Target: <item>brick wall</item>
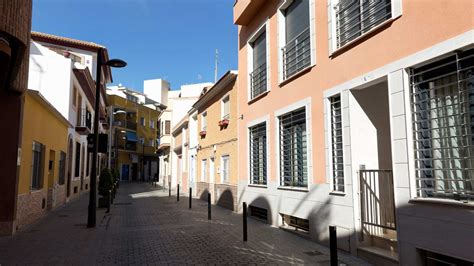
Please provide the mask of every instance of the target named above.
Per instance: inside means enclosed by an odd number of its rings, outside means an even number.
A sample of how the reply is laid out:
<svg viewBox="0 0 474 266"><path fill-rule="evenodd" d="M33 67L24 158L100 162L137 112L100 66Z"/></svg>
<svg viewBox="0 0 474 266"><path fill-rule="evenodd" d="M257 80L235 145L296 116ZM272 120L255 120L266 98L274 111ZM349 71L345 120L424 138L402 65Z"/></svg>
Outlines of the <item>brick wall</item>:
<svg viewBox="0 0 474 266"><path fill-rule="evenodd" d="M35 221L41 217L46 212L47 190L43 189L44 190L33 191L29 193L18 195L17 210L17 228L21 228ZM43 205L43 200L45 201Z"/></svg>

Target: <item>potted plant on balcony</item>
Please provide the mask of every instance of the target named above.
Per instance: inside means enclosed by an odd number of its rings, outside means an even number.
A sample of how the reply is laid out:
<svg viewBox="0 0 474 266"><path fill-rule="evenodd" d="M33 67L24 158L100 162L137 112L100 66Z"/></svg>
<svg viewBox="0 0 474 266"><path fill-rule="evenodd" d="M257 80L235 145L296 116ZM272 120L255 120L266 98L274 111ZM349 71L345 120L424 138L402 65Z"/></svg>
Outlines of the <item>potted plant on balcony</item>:
<svg viewBox="0 0 474 266"><path fill-rule="evenodd" d="M223 119L219 121L219 126L222 128L227 127L229 123L229 119L227 118L223 118Z"/></svg>
<svg viewBox="0 0 474 266"><path fill-rule="evenodd" d="M202 137L205 137L207 133L207 131L205 130L201 130L203 131L200 131L199 135Z"/></svg>
<svg viewBox="0 0 474 266"><path fill-rule="evenodd" d="M113 177L111 172L109 168L105 168L101 171L99 179L98 192L101 197L100 197L98 202L99 208L106 208L108 205L111 199L109 198L110 194L109 194L112 189L113 183Z"/></svg>

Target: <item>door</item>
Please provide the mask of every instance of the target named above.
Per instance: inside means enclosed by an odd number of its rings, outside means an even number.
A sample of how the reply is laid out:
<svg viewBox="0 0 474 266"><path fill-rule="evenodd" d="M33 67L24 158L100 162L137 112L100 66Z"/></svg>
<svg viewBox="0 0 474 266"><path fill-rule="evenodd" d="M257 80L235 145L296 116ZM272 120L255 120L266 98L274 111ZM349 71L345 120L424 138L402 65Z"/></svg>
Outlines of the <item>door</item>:
<svg viewBox="0 0 474 266"><path fill-rule="evenodd" d="M122 170L121 179L124 181L129 181L129 166L128 164L124 164L123 166L122 164Z"/></svg>
<svg viewBox="0 0 474 266"><path fill-rule="evenodd" d="M137 181L138 179L138 163L133 163L132 166L132 181Z"/></svg>

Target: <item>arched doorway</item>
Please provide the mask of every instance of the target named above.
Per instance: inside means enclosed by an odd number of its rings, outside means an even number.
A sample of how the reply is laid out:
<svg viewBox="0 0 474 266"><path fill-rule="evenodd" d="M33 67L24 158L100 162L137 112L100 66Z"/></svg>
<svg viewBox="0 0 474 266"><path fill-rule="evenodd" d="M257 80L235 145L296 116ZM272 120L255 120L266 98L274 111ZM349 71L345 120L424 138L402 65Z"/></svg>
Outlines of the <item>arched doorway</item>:
<svg viewBox="0 0 474 266"><path fill-rule="evenodd" d="M67 176L66 191L67 197L70 197L71 191L72 172L72 168L73 150L73 143L71 138L69 135L68 140L67 159Z"/></svg>

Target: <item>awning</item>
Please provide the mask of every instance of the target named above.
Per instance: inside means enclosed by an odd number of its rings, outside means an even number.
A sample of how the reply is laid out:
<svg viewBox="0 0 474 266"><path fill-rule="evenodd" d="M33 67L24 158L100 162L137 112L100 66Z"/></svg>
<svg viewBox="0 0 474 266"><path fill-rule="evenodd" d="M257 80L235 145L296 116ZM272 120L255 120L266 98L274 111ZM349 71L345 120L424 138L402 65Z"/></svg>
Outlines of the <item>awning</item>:
<svg viewBox="0 0 474 266"><path fill-rule="evenodd" d="M127 141L136 142L137 142L137 137L135 132L133 132L127 131L126 136Z"/></svg>

